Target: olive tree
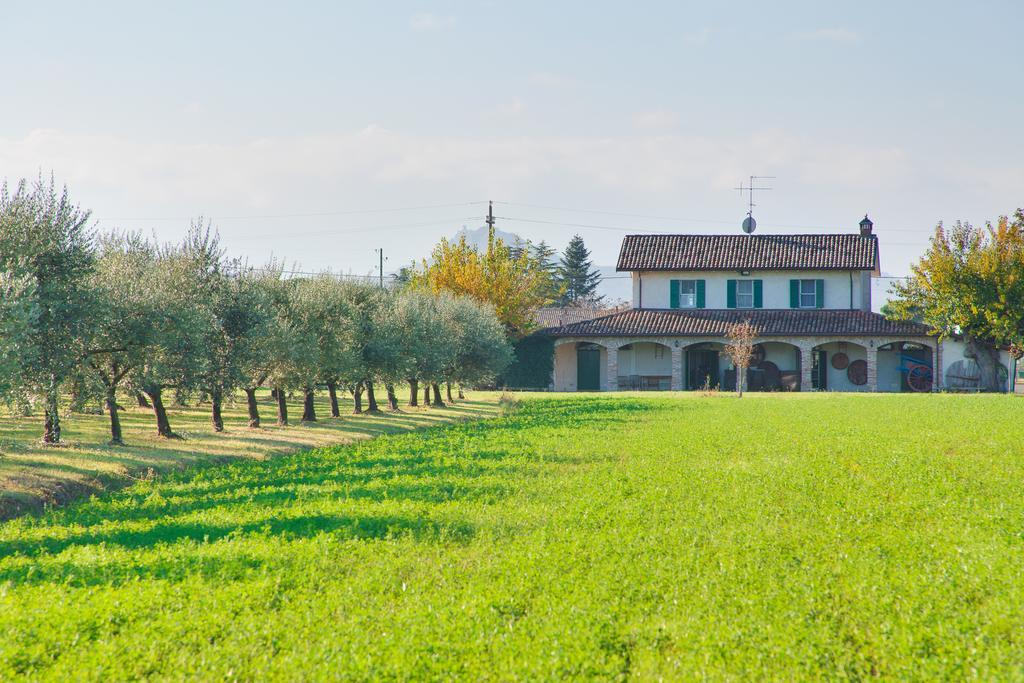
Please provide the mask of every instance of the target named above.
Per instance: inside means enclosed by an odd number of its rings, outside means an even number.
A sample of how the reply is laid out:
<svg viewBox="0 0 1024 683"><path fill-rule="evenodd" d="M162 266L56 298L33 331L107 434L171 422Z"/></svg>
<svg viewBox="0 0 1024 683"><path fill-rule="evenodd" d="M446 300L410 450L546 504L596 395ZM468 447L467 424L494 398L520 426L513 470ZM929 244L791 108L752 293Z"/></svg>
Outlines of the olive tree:
<svg viewBox="0 0 1024 683"><path fill-rule="evenodd" d="M88 280L96 303L91 319L92 345L88 353L87 364L102 387L104 405L109 413L111 445L123 445L123 438L117 401L117 392L133 372L145 363L152 346L157 343L158 320L161 315L151 282L156 263L154 246L135 234L120 235L114 234L100 237L96 268Z"/></svg>
<svg viewBox="0 0 1024 683"><path fill-rule="evenodd" d="M5 357L19 359L18 377L28 392L43 399L45 416L43 442L53 444L61 439L59 397L62 384L80 365L85 355L90 327L91 299L86 283L95 261L93 231L88 225L90 214L71 201L66 188L58 190L55 181L39 179L31 184L23 180L12 190L6 183L0 186L0 272L5 273L5 287L13 288L22 301L4 306L6 318L24 326L16 353L6 352Z"/></svg>
<svg viewBox="0 0 1024 683"><path fill-rule="evenodd" d="M448 397L451 401L451 382L458 382L460 386L467 385L471 386L491 382L506 369L512 360L512 349L507 339L505 329L490 305L480 303L468 297L449 296L441 298L440 305L447 312L442 318L448 326L452 349L452 358L444 369L444 375L448 383Z"/></svg>

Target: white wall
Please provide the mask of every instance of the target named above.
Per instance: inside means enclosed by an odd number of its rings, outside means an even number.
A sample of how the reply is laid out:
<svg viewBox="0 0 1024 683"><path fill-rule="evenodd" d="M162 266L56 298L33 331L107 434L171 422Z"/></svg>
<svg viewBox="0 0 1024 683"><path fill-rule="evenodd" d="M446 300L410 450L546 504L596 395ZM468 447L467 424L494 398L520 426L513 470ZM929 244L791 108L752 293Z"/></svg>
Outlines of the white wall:
<svg viewBox="0 0 1024 683"><path fill-rule="evenodd" d="M632 344L632 349L619 348L617 357L618 375L622 377L633 375L662 376L671 376L672 351L668 347L648 342L637 342ZM660 357L656 357L658 348L662 352Z"/></svg>
<svg viewBox="0 0 1024 683"><path fill-rule="evenodd" d="M709 309L725 309L727 305L727 280L759 279L763 281L763 309L790 309L790 279L824 279L825 308L849 310L851 287L853 292L853 308L860 310L870 310L870 278L863 278L861 271L753 271L749 277L744 277L733 271L667 271L663 272L633 272L633 308L670 308L670 281L676 279L705 279L706 296L705 307Z"/></svg>
<svg viewBox="0 0 1024 683"><path fill-rule="evenodd" d="M786 343L774 342L764 342L763 346L765 349L765 360L770 361L776 365L780 371L795 371L799 368L798 363L799 351L797 347Z"/></svg>
<svg viewBox="0 0 1024 683"><path fill-rule="evenodd" d="M866 349L858 344L846 343L842 346L837 341L816 347L815 351L822 350L826 351L826 391L852 392L869 390L869 384L857 386L848 379L848 369L837 369L832 366L832 356L841 351L847 355L850 363L857 360L866 360Z"/></svg>
<svg viewBox="0 0 1024 683"><path fill-rule="evenodd" d="M942 342L942 351L941 358L943 387L947 386L946 382L946 378L949 373L950 368L955 362L963 360L973 361L964 356L966 349L966 343L962 341L953 339L947 339ZM1007 351L1000 351L999 358L1001 364L1007 368L1008 374L1012 372L1013 366L1012 359ZM1006 391L1011 384L1008 378Z"/></svg>

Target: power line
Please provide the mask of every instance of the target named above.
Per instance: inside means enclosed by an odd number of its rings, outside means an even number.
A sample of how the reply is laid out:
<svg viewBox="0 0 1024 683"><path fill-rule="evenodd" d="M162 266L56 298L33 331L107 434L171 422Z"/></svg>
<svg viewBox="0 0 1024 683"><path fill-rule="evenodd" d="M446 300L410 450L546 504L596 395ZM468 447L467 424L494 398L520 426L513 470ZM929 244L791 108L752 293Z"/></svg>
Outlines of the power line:
<svg viewBox="0 0 1024 683"><path fill-rule="evenodd" d="M368 214L408 211L426 210L469 206L485 204L486 200L469 202L401 207L321 212L281 214L249 215L207 216L202 217L212 220L243 220L322 217ZM187 217L169 217L127 218L123 217L105 218L100 220L113 221L186 221L191 220L199 216L191 216Z"/></svg>
<svg viewBox="0 0 1024 683"><path fill-rule="evenodd" d="M481 220L484 216L471 216L454 218L447 221L437 221L380 225L374 226L348 226L321 231L289 232L286 235L282 233L267 233L244 236L248 239L272 238L285 236L290 237L299 237L322 236L372 231L398 230L415 227L448 226L457 222L466 221Z"/></svg>
<svg viewBox="0 0 1024 683"><path fill-rule="evenodd" d="M495 204L545 210L575 213L604 215L643 219L687 223L707 223L729 225L735 225L736 221L710 219L675 217L656 215L573 208L504 201L494 201ZM762 224L762 227L777 229L797 228L822 230L829 229L825 226L819 225L788 224ZM885 232L931 232L934 228L896 228L884 227Z"/></svg>

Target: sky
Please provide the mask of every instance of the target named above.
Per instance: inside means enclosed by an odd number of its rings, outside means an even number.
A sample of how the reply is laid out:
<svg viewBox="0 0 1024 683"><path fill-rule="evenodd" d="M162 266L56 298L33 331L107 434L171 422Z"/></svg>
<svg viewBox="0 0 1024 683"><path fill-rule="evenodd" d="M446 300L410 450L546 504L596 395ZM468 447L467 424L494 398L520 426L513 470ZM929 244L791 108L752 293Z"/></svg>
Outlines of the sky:
<svg viewBox="0 0 1024 683"><path fill-rule="evenodd" d="M561 248L578 231L600 265L614 264L622 235L631 232L739 232L747 199L734 189L751 175L774 176L754 201L759 233L854 231L865 212L874 220L886 274L906 275L938 221L983 223L1024 204L1024 133L1022 129L1024 54L1017 41L1024 5L1018 2L489 2L248 2L6 2L0 27L0 175L9 181L52 173L93 216L99 229L137 230L175 241L199 215L209 218L230 253L259 264L274 256L301 270L372 274L383 248L388 272L426 255L439 238L479 225L491 199L501 228Z"/></svg>

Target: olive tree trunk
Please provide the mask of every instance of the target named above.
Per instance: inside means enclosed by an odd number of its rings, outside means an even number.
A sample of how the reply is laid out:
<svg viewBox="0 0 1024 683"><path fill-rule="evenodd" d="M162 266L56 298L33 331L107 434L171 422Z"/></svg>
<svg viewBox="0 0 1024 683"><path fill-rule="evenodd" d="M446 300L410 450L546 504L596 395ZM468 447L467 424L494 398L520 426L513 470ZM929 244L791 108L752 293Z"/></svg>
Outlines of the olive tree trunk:
<svg viewBox="0 0 1024 683"><path fill-rule="evenodd" d="M362 402L363 384L360 382L355 385L352 391L353 395L354 405L353 414L359 414L363 413Z"/></svg>
<svg viewBox="0 0 1024 683"><path fill-rule="evenodd" d="M249 422L248 423L249 428L255 429L260 427L260 417L256 395L256 387L244 389L246 396Z"/></svg>
<svg viewBox="0 0 1024 683"><path fill-rule="evenodd" d="M163 437L172 439L175 435L171 428L165 406L162 399L162 387L157 385L147 388L145 392L149 399L157 422L157 435Z"/></svg>
<svg viewBox="0 0 1024 683"><path fill-rule="evenodd" d="M288 411L287 406L286 393L283 388L277 388L273 391L276 393L277 407L277 424L280 426L286 426L289 424L288 417Z"/></svg>
<svg viewBox="0 0 1024 683"><path fill-rule="evenodd" d="M387 394L387 398L390 410L394 411L398 411L398 400L395 394L395 389L393 384L387 383L385 386Z"/></svg>
<svg viewBox="0 0 1024 683"><path fill-rule="evenodd" d="M222 414L222 407L223 393L221 388L215 388L210 392L211 400L211 417L213 428L215 432L224 432L224 424Z"/></svg>
<svg viewBox="0 0 1024 683"><path fill-rule="evenodd" d="M452 392L452 386L451 382L446 382L446 394L448 403L450 404L454 403Z"/></svg>
<svg viewBox="0 0 1024 683"><path fill-rule="evenodd" d="M43 442L49 444L60 444L61 436L57 382L55 377L51 377L51 382L46 394L44 428Z"/></svg>
<svg viewBox="0 0 1024 683"><path fill-rule="evenodd" d="M424 385L423 402L424 406L431 406L430 389L429 383L425 382Z"/></svg>
<svg viewBox="0 0 1024 683"><path fill-rule="evenodd" d="M110 430L111 436L110 445L124 445L123 438L122 429L119 416L119 408L116 401L116 389L113 387L107 387L106 391L105 402L110 418Z"/></svg>
<svg viewBox="0 0 1024 683"><path fill-rule="evenodd" d="M314 401L314 388L308 385L304 390L304 397L302 421L305 422L316 422L317 420Z"/></svg>
<svg viewBox="0 0 1024 683"><path fill-rule="evenodd" d="M410 391L408 405L411 407L418 407L418 381L415 379L409 379L408 382Z"/></svg>
<svg viewBox="0 0 1024 683"><path fill-rule="evenodd" d="M433 393L433 405L442 407L445 405L442 399L440 389L438 383L432 383L431 386Z"/></svg>
<svg viewBox="0 0 1024 683"><path fill-rule="evenodd" d="M337 383L334 381L328 381L327 385L330 401L331 418L335 418L340 417L340 411L337 393Z"/></svg>
<svg viewBox="0 0 1024 683"><path fill-rule="evenodd" d="M367 408L368 412L378 412L379 408L375 397L373 381L366 381L367 403Z"/></svg>

